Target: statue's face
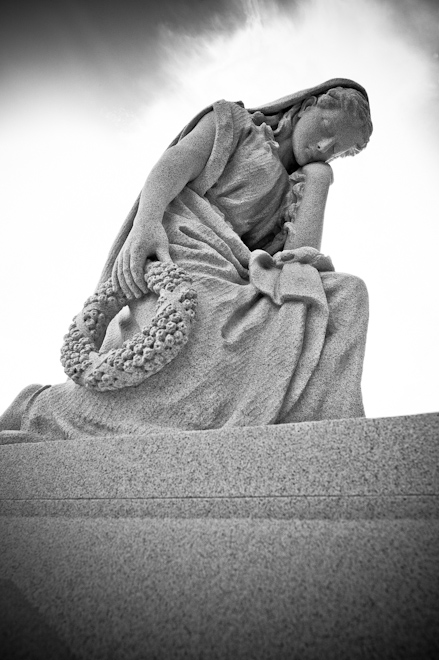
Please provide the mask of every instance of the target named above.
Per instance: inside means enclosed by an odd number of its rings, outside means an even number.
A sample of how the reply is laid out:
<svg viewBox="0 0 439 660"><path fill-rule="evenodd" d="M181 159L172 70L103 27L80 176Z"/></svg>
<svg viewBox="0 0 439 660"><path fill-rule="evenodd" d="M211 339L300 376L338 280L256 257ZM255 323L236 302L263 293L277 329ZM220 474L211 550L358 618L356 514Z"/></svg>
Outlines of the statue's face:
<svg viewBox="0 0 439 660"><path fill-rule="evenodd" d="M311 106L306 109L294 128L292 139L292 145L295 158L298 164L302 166L311 162L320 161L328 162L347 151L356 145L360 145L364 140L361 129L352 125L350 118L342 109L326 109L315 106Z"/></svg>

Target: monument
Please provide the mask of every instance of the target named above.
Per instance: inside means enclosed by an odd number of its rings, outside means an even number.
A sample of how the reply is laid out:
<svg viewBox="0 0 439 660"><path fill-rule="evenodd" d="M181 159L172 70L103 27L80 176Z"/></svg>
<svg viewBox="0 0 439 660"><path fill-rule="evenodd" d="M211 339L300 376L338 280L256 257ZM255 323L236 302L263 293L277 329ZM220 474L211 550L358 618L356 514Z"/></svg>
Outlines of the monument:
<svg viewBox="0 0 439 660"><path fill-rule="evenodd" d="M320 253L325 203L332 178L331 159L355 154L365 147L372 131L367 94L355 81L334 79L256 109L244 109L243 104L220 101L198 114L186 127L153 168L136 203L113 246L98 287L70 327L62 349L62 361L70 381L57 386L26 389L5 415L0 429L21 431L22 437L66 438L147 433L161 429L201 430L364 416L360 385L367 324L367 294L363 282L353 276L335 273L331 260Z"/></svg>
<svg viewBox="0 0 439 660"><path fill-rule="evenodd" d="M114 243L97 287L72 322L62 344L62 362L69 381L59 385L30 385L22 391L1 418L0 447L0 653L7 658L235 658L431 658L439 656L438 591L439 414L372 420L364 419L361 379L368 315L366 287L357 277L335 272L331 259L320 252L325 203L332 180L331 160L361 152L372 134L368 95L358 82L334 79L256 108L220 100L199 113L181 132L156 164Z"/></svg>

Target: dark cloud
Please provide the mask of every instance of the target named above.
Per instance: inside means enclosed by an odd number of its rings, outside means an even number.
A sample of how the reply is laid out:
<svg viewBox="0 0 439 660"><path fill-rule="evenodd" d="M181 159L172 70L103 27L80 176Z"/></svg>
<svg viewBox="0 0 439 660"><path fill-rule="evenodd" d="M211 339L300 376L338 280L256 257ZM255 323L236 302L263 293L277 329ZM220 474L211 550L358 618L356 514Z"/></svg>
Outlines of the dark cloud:
<svg viewBox="0 0 439 660"><path fill-rule="evenodd" d="M20 97L29 82L33 87L54 82L60 90L64 85L77 95L107 97L112 104L117 97L123 98L128 105L142 94L146 103L148 94L145 89L152 93L165 85L161 69L162 61L161 45L164 35L181 32L194 36L208 30L232 32L243 20L246 3L233 0L117 0L7 0L2 5L2 20L0 24L0 62L3 84L7 89L9 98L14 98L14 89Z"/></svg>
<svg viewBox="0 0 439 660"><path fill-rule="evenodd" d="M136 52L154 54L154 49L160 34L160 26L167 26L173 31L195 35L207 30L232 31L242 22L251 6L277 6L284 10L290 10L297 4L296 0L97 0L5 0L2 4L2 19L0 23L0 60L3 70L13 69L16 73L22 67L39 63L45 66L60 67L71 64L72 60L87 60L90 65L98 65L101 60L110 57L117 59L122 67L130 65ZM410 36L427 47L439 48L439 0L380 0L372 0L371 4L381 4L391 9L395 23Z"/></svg>
<svg viewBox="0 0 439 660"><path fill-rule="evenodd" d="M162 70L163 58L162 44L171 39L176 32L196 36L210 31L231 33L242 24L251 7L276 7L289 12L296 6L297 0L48 0L6 0L2 5L2 19L0 23L0 65L4 84L10 89L28 84L30 79L36 85L52 79L58 86L66 85L77 95L95 94L113 104L117 98L123 106L148 101L148 97L156 92L161 93L166 86L166 80ZM439 46L439 0L382 0L382 4L388 8L395 24L408 39L417 43L433 58L438 58ZM371 0L371 4L377 4L377 0Z"/></svg>
<svg viewBox="0 0 439 660"><path fill-rule="evenodd" d="M231 29L244 14L245 3L228 0L157 0L153 2L134 0L33 0L26 2L22 0L7 0L2 6L1 36L0 49L3 67L11 66L15 68L38 61L47 65L59 65L70 62L73 57L95 59L110 54L124 63L136 49L153 48L160 26L165 25L174 30L195 34L210 25L215 25L216 29Z"/></svg>

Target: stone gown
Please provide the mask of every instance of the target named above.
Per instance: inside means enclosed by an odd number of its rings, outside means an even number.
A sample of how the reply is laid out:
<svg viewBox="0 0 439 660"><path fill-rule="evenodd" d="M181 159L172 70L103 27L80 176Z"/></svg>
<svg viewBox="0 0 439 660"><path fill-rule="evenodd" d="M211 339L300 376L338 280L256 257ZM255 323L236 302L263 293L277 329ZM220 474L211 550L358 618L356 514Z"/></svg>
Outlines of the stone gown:
<svg viewBox="0 0 439 660"><path fill-rule="evenodd" d="M198 294L198 310L188 342L172 362L138 386L114 391L97 392L69 382L42 389L29 400L22 422L22 431L49 439L140 434L165 430L195 430L354 417L364 415L360 385L367 327L367 292L362 281L352 276L333 272L331 261L310 247L289 251L290 260L282 266L277 259L264 259L258 248L289 221L295 198L292 181L279 159L271 127L254 123L252 115L239 104L220 101L213 106L217 132L211 157L200 176L184 188L167 209L163 221L170 243L171 258L191 275ZM109 326L103 350L117 347L152 318L156 297L150 294L121 311Z"/></svg>

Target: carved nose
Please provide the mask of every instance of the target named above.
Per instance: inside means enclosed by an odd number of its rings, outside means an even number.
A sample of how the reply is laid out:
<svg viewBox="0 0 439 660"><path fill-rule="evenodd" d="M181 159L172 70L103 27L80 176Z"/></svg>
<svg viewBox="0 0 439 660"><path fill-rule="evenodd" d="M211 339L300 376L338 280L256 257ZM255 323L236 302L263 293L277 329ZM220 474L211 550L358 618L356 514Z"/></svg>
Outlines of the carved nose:
<svg viewBox="0 0 439 660"><path fill-rule="evenodd" d="M322 153L325 154L333 145L335 141L334 137L330 138L325 138L319 141L317 145L317 150Z"/></svg>

